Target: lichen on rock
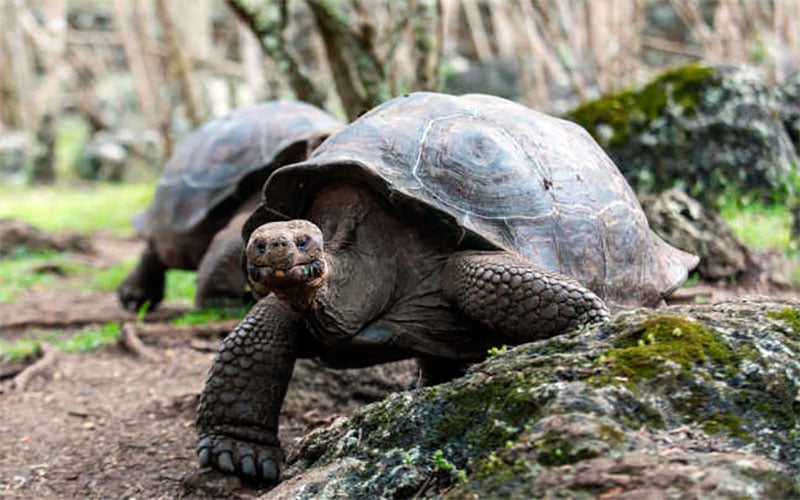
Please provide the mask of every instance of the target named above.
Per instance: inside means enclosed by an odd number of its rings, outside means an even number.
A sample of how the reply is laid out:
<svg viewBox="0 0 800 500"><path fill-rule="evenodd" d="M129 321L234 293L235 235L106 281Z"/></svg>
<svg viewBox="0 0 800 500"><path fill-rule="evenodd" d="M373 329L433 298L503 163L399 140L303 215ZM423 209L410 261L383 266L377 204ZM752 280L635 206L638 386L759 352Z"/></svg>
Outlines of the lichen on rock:
<svg viewBox="0 0 800 500"><path fill-rule="evenodd" d="M520 497L560 496L586 499L611 492L672 497L699 496L772 498L800 495L800 347L794 325L800 305L791 302L742 300L714 305L675 306L656 311L638 310L619 313L611 322L500 352L473 366L465 376L444 384L395 394L304 438L290 453L287 474L292 477L270 492L273 496L378 498L436 494Z"/></svg>

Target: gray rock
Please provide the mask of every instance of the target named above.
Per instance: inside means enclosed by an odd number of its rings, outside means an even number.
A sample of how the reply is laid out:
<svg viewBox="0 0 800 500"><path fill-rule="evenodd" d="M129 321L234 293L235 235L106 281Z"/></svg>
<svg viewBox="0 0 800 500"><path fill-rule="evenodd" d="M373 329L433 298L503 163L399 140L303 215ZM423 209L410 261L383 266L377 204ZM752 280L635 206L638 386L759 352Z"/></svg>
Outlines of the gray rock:
<svg viewBox="0 0 800 500"><path fill-rule="evenodd" d="M796 151L800 151L800 71L788 79L783 85L778 88L777 95L780 117L783 122L784 127L792 142Z"/></svg>
<svg viewBox="0 0 800 500"><path fill-rule="evenodd" d="M638 91L626 91L587 103L571 111L566 117L583 125L607 151L637 192L658 191L679 186L708 206L716 206L726 195L743 195L771 201L794 197L798 188L798 159L777 112L778 104L775 94L755 70L744 67L709 67L698 64L689 64L666 72Z"/></svg>
<svg viewBox="0 0 800 500"><path fill-rule="evenodd" d="M748 273L755 276L761 271L760 266L756 263L747 247L735 236L730 226L722 217L711 211L679 189L671 189L657 194L649 193L639 196L650 226L657 234L671 245L699 256L700 260L696 270L703 279L711 281L737 279Z"/></svg>
<svg viewBox="0 0 800 500"><path fill-rule="evenodd" d="M76 169L79 176L85 179L115 181L144 179L151 178L157 166L162 163L162 140L157 132L150 130L136 131L129 129L122 129L113 131L102 131L94 134L84 147L80 158L76 165Z"/></svg>
<svg viewBox="0 0 800 500"><path fill-rule="evenodd" d="M745 301L623 312L607 324L503 351L472 367L465 376L446 384L395 394L307 436L290 454L286 480L266 496L277 498L381 498L437 495L522 498L593 498L608 493L623 498L787 498L800 496L800 305L792 301Z"/></svg>
<svg viewBox="0 0 800 500"><path fill-rule="evenodd" d="M35 153L35 143L33 139L29 134L19 131L0 131L0 183L8 183L19 184L24 183Z"/></svg>

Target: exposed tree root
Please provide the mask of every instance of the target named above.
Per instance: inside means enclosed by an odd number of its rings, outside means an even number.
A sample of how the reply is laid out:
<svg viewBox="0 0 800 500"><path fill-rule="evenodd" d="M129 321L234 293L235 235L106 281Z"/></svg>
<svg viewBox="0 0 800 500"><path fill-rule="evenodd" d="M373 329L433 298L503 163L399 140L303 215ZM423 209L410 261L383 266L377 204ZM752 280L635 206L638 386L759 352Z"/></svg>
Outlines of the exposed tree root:
<svg viewBox="0 0 800 500"><path fill-rule="evenodd" d="M139 325L132 323L123 323L121 329L122 335L120 339L121 345L127 350L133 354L149 362L160 362L162 358L156 351L144 345L138 334Z"/></svg>
<svg viewBox="0 0 800 500"><path fill-rule="evenodd" d="M227 320L223 321L193 325L174 325L167 323L145 323L147 324L129 322L122 325L122 336L120 340L121 345L130 352L149 361L158 361L162 359L152 348L148 347L142 342L141 338L151 338L167 340L174 342L186 342L195 349L203 351L216 351L216 345L211 342L205 342L200 339L217 339L226 335L235 328L240 320Z"/></svg>
<svg viewBox="0 0 800 500"><path fill-rule="evenodd" d="M136 325L137 334L141 337L168 337L174 340L189 340L200 337L213 338L224 337L234 329L241 320L223 320L225 321L212 322L194 325L174 325L166 323L152 323Z"/></svg>
<svg viewBox="0 0 800 500"><path fill-rule="evenodd" d="M44 374L53 364L56 358L56 351L49 343L42 343L39 348L43 356L38 360L24 369L13 378L13 385L16 389L24 392L27 388L28 384L33 377Z"/></svg>

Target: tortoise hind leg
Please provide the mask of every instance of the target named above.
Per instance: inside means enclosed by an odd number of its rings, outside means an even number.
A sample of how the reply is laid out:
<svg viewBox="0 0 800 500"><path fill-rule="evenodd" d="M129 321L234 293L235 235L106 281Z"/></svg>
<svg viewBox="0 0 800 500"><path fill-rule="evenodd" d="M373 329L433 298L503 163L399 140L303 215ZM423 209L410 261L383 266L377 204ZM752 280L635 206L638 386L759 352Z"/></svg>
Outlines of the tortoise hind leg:
<svg viewBox="0 0 800 500"><path fill-rule="evenodd" d="M557 273L538 268L526 259L518 255L505 252L458 252L449 259L444 272L444 292L447 298L469 316L515 341L524 342L550 337L567 331L579 325L608 318L609 310L598 296L572 279Z"/></svg>
<svg viewBox="0 0 800 500"><path fill-rule="evenodd" d="M241 257L244 245L240 233L242 225L248 214L240 213L224 228L216 234L198 267L195 306L200 307L234 305L241 305L247 302L249 297L246 279L241 267Z"/></svg>
<svg viewBox="0 0 800 500"><path fill-rule="evenodd" d="M158 256L152 244L148 242L147 246L143 252L137 265L119 286L117 292L120 303L125 309L136 312L144 305L148 303L148 309L153 309L163 300L165 280L165 275L167 267Z"/></svg>

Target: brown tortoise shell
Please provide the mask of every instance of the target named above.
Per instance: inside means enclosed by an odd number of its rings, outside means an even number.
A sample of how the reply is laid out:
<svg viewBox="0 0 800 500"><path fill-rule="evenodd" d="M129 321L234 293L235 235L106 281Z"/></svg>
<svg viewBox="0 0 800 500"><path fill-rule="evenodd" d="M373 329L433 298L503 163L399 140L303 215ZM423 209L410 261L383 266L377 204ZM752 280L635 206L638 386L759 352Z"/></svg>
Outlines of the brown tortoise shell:
<svg viewBox="0 0 800 500"><path fill-rule="evenodd" d="M652 232L634 193L613 162L584 129L574 123L546 115L505 99L484 95L455 96L433 93L415 93L385 102L326 140L307 161L284 167L273 173L263 188L264 199L243 228L244 239L263 222L299 217L320 183L345 176L369 184L400 210L413 210L445 222L453 230L462 232L462 248L496 248L518 253L539 266L573 277L606 300L611 307L654 306L683 283L698 258L669 245Z"/></svg>
<svg viewBox="0 0 800 500"><path fill-rule="evenodd" d="M174 235L191 233L202 227L202 223L216 207L235 195L246 197L246 192L255 193L272 170L287 162L280 160L290 151L297 150L290 161L306 157L308 150L345 125L340 120L309 104L289 101L270 101L236 109L227 115L207 122L184 138L179 144L166 165L158 182L154 199L150 206L135 222L138 231L145 237L170 240ZM261 174L260 182L255 178L254 174Z"/></svg>

